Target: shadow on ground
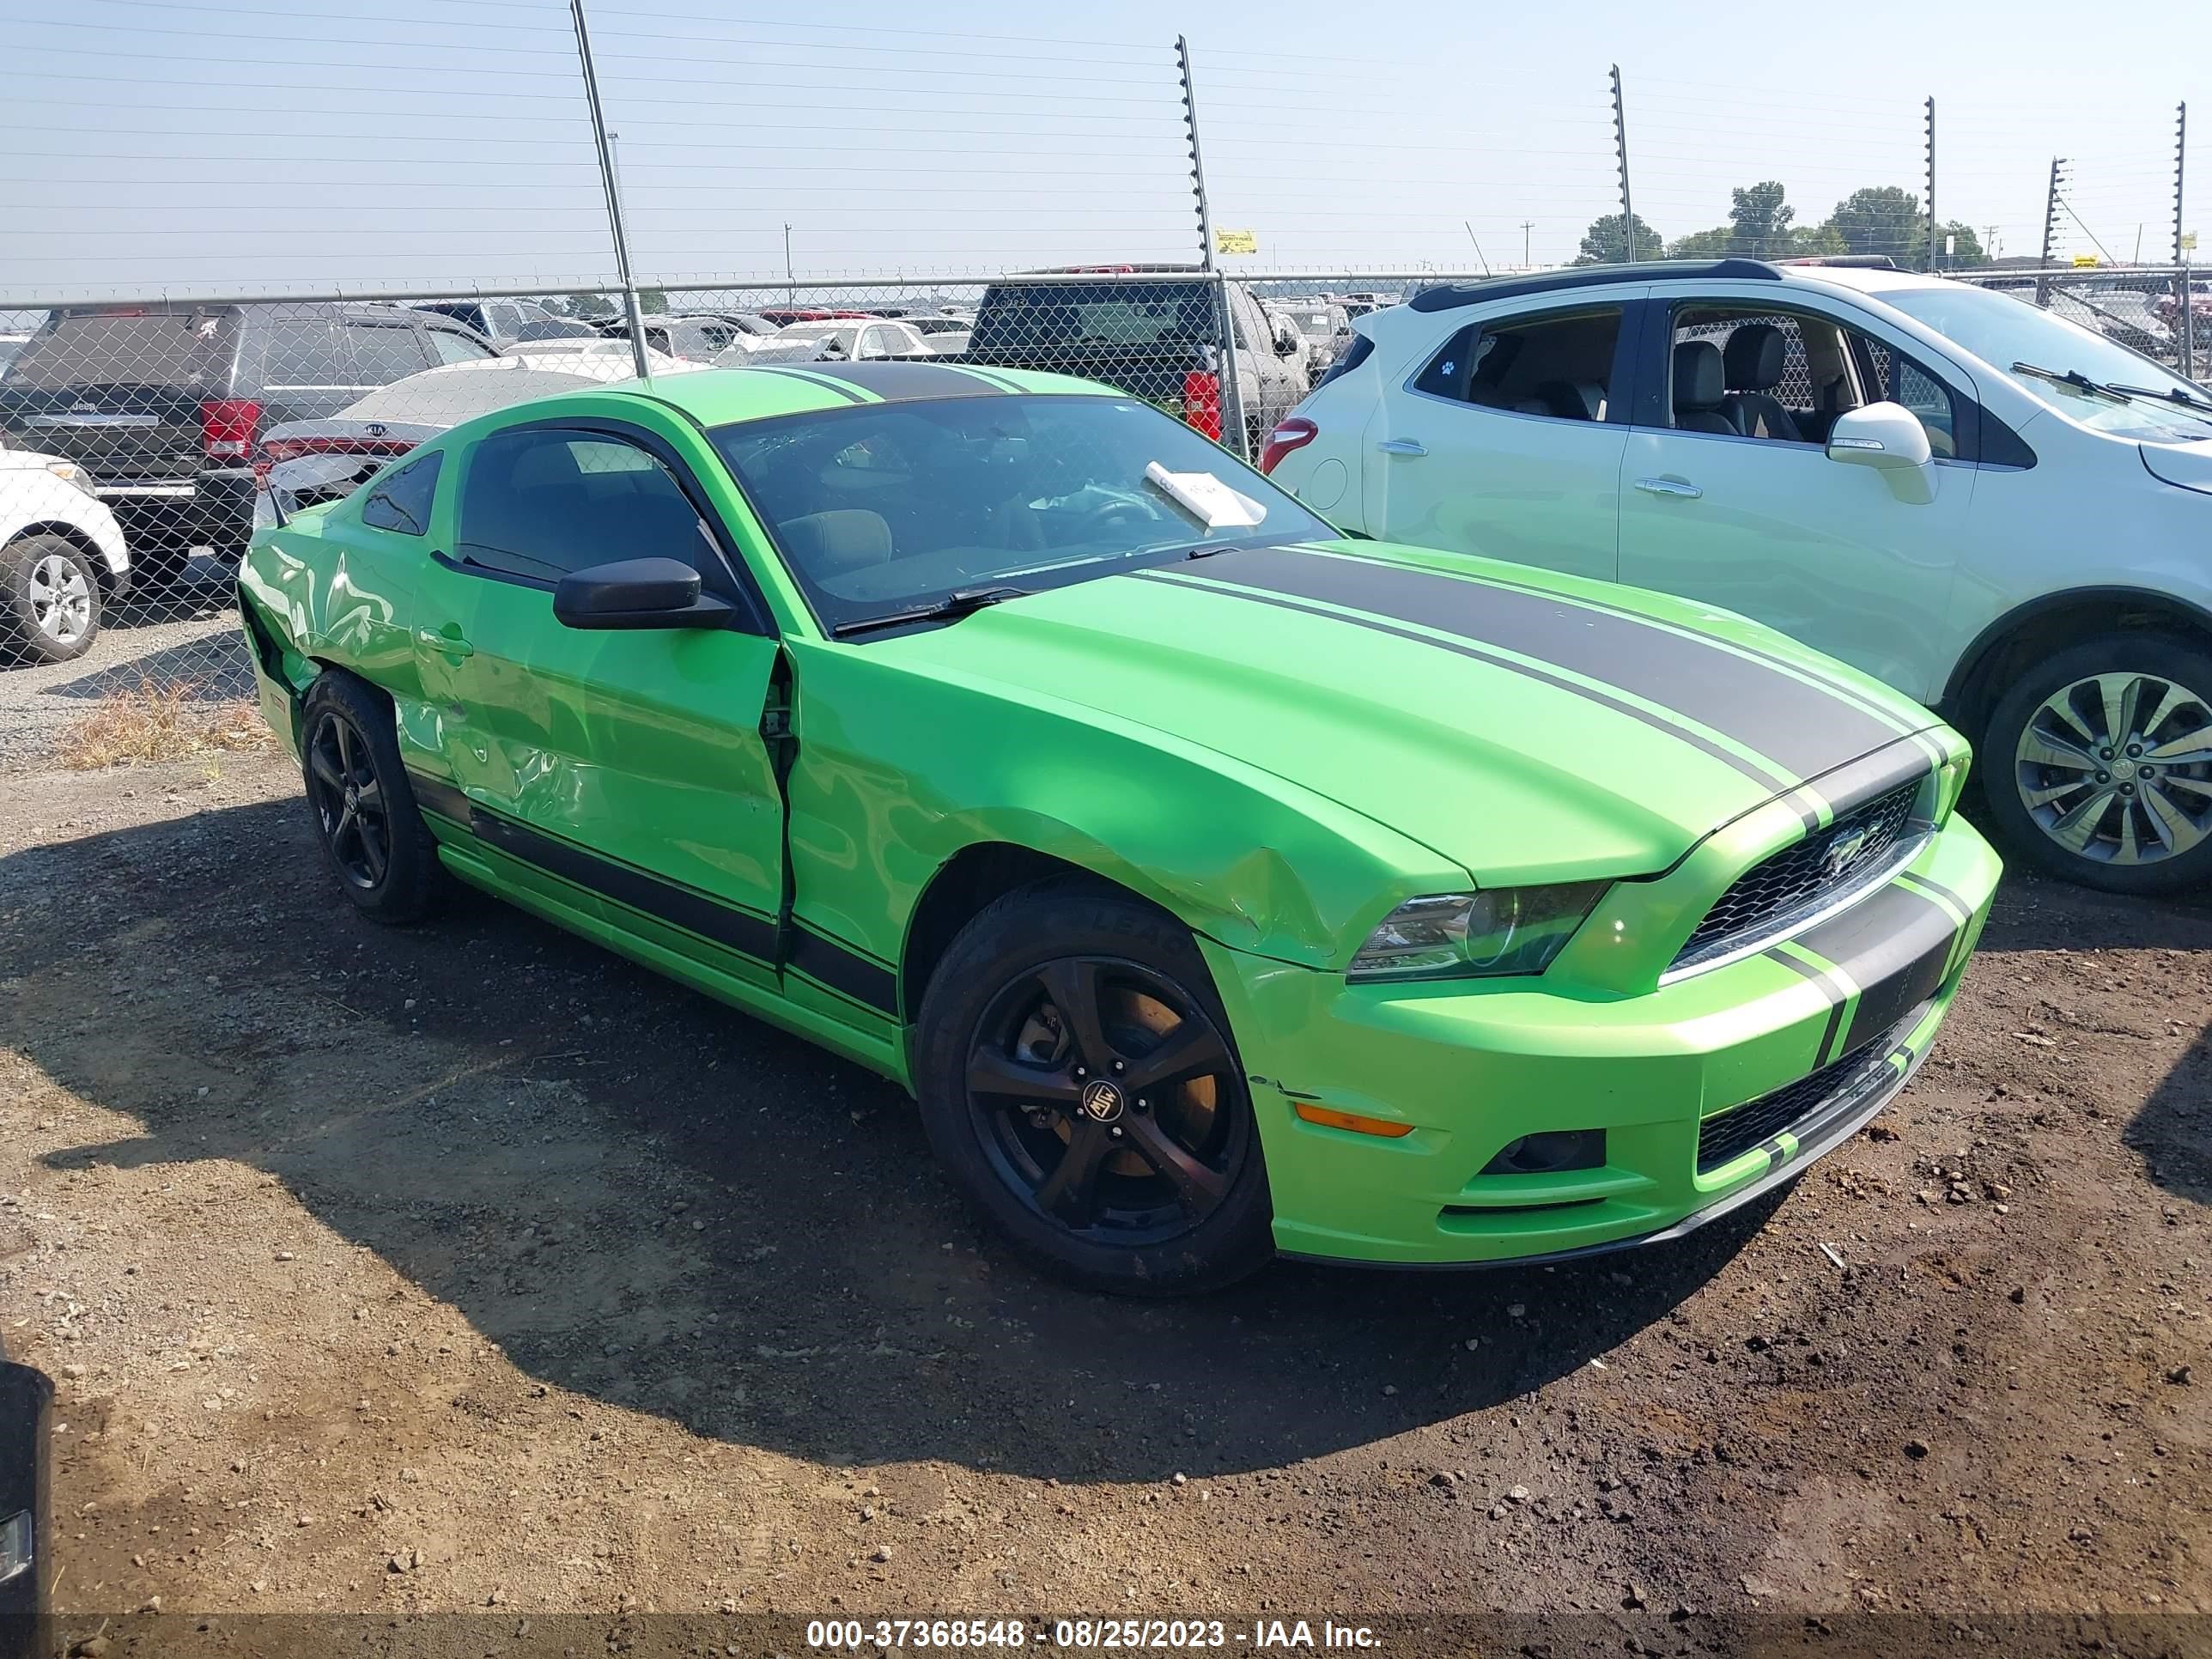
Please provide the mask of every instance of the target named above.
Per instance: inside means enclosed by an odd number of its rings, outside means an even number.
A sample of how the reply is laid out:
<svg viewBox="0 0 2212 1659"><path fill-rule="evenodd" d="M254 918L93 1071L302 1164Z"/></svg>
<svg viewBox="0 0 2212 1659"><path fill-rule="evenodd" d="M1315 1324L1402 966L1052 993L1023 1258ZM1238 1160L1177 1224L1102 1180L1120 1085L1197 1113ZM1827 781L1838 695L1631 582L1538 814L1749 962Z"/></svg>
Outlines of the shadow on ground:
<svg viewBox="0 0 2212 1659"><path fill-rule="evenodd" d="M359 921L325 880L298 804L275 801L0 857L0 977L16 981L0 1008L0 1037L84 1099L138 1119L143 1134L56 1156L64 1168L233 1159L276 1176L317 1219L458 1310L536 1379L675 1419L696 1431L833 1464L929 1458L1072 1480L1138 1480L1279 1466L1506 1401L1572 1371L1672 1311L1723 1266L1780 1200L1763 1202L1668 1248L1547 1268L1416 1275L1282 1265L1232 1293L1169 1305L1101 1299L1038 1279L977 1229L940 1181L905 1097L875 1078L489 901L463 897L442 921L398 933Z"/></svg>

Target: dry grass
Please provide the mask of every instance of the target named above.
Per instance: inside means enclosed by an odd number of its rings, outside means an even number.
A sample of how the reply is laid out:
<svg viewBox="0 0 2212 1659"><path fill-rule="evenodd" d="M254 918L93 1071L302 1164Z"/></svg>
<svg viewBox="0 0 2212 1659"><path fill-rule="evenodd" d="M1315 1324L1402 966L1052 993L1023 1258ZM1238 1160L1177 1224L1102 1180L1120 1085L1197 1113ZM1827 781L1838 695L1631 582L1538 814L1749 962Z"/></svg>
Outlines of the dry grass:
<svg viewBox="0 0 2212 1659"><path fill-rule="evenodd" d="M275 743L255 703L242 699L205 703L196 701L197 684L189 681L162 684L143 678L134 690L109 694L61 736L58 755L61 765L70 769L87 770L137 763L173 762L212 753L260 752L272 750Z"/></svg>

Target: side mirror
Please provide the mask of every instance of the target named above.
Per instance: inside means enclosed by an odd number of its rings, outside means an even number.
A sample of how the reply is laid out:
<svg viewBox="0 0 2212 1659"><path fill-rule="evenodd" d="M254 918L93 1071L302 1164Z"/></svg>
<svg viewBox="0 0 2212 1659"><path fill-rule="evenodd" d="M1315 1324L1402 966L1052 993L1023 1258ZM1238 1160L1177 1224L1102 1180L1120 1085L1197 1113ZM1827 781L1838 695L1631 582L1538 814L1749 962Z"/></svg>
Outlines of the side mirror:
<svg viewBox="0 0 2212 1659"><path fill-rule="evenodd" d="M1875 469L1885 476L1897 498L1911 504L1927 504L1935 499L1935 481L1931 448L1924 426L1910 410L1894 402L1882 401L1841 414L1833 423L1826 448L1830 460Z"/></svg>
<svg viewBox="0 0 2212 1659"><path fill-rule="evenodd" d="M700 574L691 566L668 557L648 557L614 562L573 572L562 578L555 591L553 610L557 622L578 629L622 630L720 627L732 609L725 601L702 592Z"/></svg>

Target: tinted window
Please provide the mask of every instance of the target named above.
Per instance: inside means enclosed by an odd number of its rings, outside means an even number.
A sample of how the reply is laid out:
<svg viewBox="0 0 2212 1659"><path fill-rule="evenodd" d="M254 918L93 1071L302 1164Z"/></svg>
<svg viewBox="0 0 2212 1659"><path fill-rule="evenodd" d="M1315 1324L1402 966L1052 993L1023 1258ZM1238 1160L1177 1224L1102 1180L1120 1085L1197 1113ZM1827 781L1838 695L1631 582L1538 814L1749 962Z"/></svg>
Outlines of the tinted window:
<svg viewBox="0 0 2212 1659"><path fill-rule="evenodd" d="M1000 285L988 291L973 333L977 347L1027 349L1085 344L1134 346L1211 343L1218 337L1217 314L1211 288L1184 282L1101 283L1094 287L1070 285Z"/></svg>
<svg viewBox="0 0 2212 1659"><path fill-rule="evenodd" d="M327 313L266 317L260 323L264 339L262 365L262 389L280 391L307 387L324 388L352 384L351 374L340 371L336 320Z"/></svg>
<svg viewBox="0 0 2212 1659"><path fill-rule="evenodd" d="M427 531L443 453L433 452L385 474L369 488L360 514L363 523L374 527L419 536Z"/></svg>
<svg viewBox="0 0 2212 1659"><path fill-rule="evenodd" d="M1723 364L1723 401L1712 410L1699 410L1693 420L1684 405L1674 408L1674 424L1713 431L1712 415L1740 435L1776 441L1820 442L1832 419L1842 392L1844 365L1837 327L1823 319L1715 306L1683 307L1675 311L1672 345L1704 340L1719 349Z"/></svg>
<svg viewBox="0 0 2212 1659"><path fill-rule="evenodd" d="M461 498L458 556L487 568L549 581L592 565L635 557L666 556L696 563L703 544L697 514L671 474L647 452L620 440L557 428L501 433L479 442L470 457Z"/></svg>
<svg viewBox="0 0 2212 1659"><path fill-rule="evenodd" d="M347 384L367 386L386 385L431 365L413 326L372 325L349 321L343 325L340 365L342 380Z"/></svg>
<svg viewBox="0 0 2212 1659"><path fill-rule="evenodd" d="M441 329L427 331L432 351L440 363L481 360L496 355L488 348L459 334Z"/></svg>
<svg viewBox="0 0 2212 1659"><path fill-rule="evenodd" d="M108 311L56 313L22 349L8 374L10 386L146 386L218 388L226 384L239 313L223 310L186 308L168 311L133 307Z"/></svg>
<svg viewBox="0 0 2212 1659"><path fill-rule="evenodd" d="M1462 329L1437 351L1414 381L1414 389L1437 397L1523 414L1581 421L1603 421L1609 409L1611 375L1622 313L1614 307L1565 316L1500 319Z"/></svg>

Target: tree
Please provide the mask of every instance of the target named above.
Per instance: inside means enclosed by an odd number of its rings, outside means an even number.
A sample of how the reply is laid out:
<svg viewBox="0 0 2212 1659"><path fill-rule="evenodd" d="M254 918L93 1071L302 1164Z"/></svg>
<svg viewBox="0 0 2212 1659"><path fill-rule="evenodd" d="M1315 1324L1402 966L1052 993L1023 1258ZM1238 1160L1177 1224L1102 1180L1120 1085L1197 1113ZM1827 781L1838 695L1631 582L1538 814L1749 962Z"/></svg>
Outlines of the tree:
<svg viewBox="0 0 2212 1659"><path fill-rule="evenodd" d="M617 315L617 308L604 295L588 292L578 292L566 296L565 301L548 301L549 307L573 318L587 320L605 319Z"/></svg>
<svg viewBox="0 0 2212 1659"><path fill-rule="evenodd" d="M1633 250L1630 246L1630 230L1622 215L1613 214L1594 220L1583 234L1575 264L1582 265L1624 263L1632 258L1644 258L1662 257L1663 241L1658 233L1638 215L1633 222Z"/></svg>
<svg viewBox="0 0 2212 1659"><path fill-rule="evenodd" d="M1786 244L1775 251L1778 256L1810 258L1847 254L1853 251L1839 231L1830 222L1817 226L1796 227L1784 240Z"/></svg>
<svg viewBox="0 0 2212 1659"><path fill-rule="evenodd" d="M1928 222L1916 194L1894 185L1857 189L1837 204L1827 222L1839 234L1849 252L1864 255L1887 255L1901 263L1925 264Z"/></svg>
<svg viewBox="0 0 2212 1659"><path fill-rule="evenodd" d="M648 288L640 291L640 308L646 314L665 314L670 309L667 297L665 292L658 289Z"/></svg>
<svg viewBox="0 0 2212 1659"><path fill-rule="evenodd" d="M1666 256L1671 259L1710 259L1725 257L1734 252L1735 231L1731 226L1721 226L1686 234L1668 246Z"/></svg>
<svg viewBox="0 0 2212 1659"><path fill-rule="evenodd" d="M1956 220L1944 222L1938 234L1936 252L1941 268L1947 270L1971 266L1978 266L1988 263L1988 257L1972 227Z"/></svg>
<svg viewBox="0 0 2212 1659"><path fill-rule="evenodd" d="M1784 201L1784 186L1779 181L1767 180L1750 186L1734 189L1729 218L1735 234L1733 251L1753 257L1778 256L1787 252L1794 211Z"/></svg>

